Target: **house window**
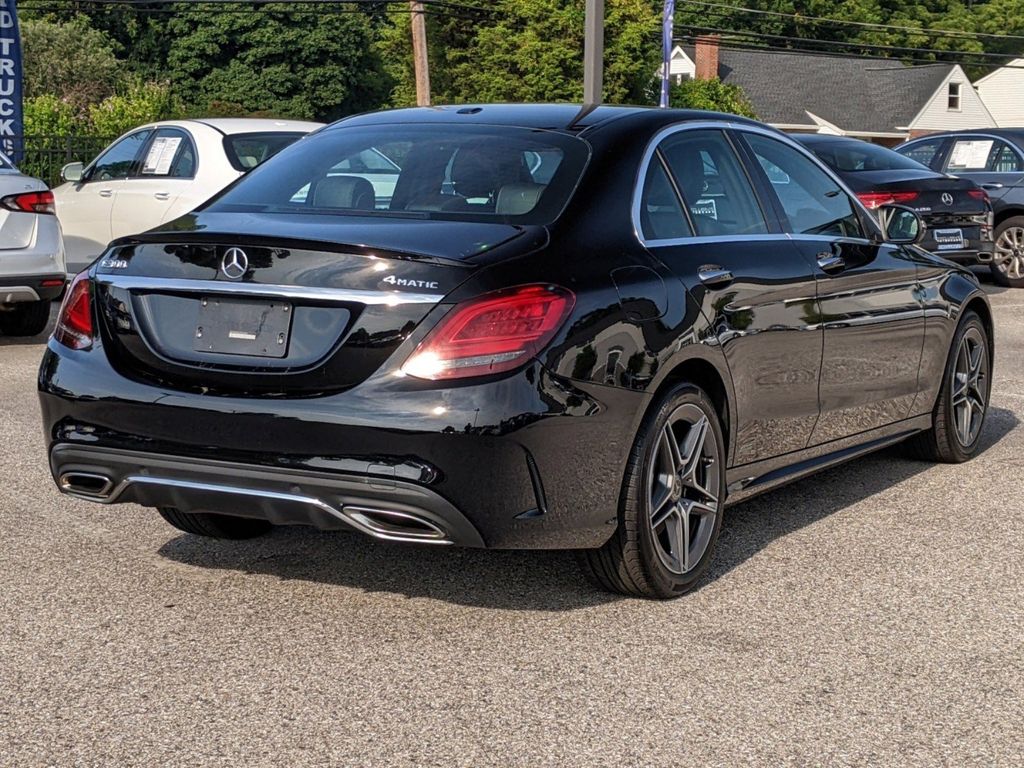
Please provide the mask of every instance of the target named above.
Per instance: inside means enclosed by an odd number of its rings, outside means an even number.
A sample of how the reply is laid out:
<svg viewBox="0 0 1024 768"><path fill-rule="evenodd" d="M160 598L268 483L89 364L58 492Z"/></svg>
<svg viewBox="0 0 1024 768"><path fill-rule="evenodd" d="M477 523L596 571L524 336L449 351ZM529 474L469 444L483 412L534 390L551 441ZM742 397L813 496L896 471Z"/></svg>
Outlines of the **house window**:
<svg viewBox="0 0 1024 768"><path fill-rule="evenodd" d="M948 110L953 111L961 111L961 83L951 82L948 86Z"/></svg>

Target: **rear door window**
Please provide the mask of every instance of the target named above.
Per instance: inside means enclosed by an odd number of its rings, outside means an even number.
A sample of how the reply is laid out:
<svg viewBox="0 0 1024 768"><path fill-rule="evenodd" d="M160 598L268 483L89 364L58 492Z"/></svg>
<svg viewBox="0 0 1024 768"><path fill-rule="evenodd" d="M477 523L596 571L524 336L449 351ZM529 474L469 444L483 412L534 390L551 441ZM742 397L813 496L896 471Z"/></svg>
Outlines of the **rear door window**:
<svg viewBox="0 0 1024 768"><path fill-rule="evenodd" d="M945 171L952 174L971 172L985 172L989 168L990 160L997 143L993 138L968 137L955 140L952 145L945 166Z"/></svg>
<svg viewBox="0 0 1024 768"><path fill-rule="evenodd" d="M998 141L992 152L987 168L988 171L999 173L1012 173L1019 172L1024 169L1024 164L1022 164L1020 157L1009 145L1002 141Z"/></svg>
<svg viewBox="0 0 1024 768"><path fill-rule="evenodd" d="M697 235L704 236L725 236L768 233L768 226L749 180L735 152L725 135L720 130L684 130L667 137L659 147L687 207Z"/></svg>
<svg viewBox="0 0 1024 768"><path fill-rule="evenodd" d="M194 178L197 163L197 156L195 146L189 134L183 130L175 128L160 128L143 154L139 175L143 178Z"/></svg>

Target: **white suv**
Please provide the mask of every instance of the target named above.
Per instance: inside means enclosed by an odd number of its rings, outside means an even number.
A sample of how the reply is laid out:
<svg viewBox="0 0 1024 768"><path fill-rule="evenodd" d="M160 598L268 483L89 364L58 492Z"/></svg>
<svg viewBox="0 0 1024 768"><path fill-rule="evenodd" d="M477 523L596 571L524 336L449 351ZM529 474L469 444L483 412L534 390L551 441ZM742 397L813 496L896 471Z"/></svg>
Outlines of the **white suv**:
<svg viewBox="0 0 1024 768"><path fill-rule="evenodd" d="M21 174L4 154L0 153L0 334L14 336L34 336L44 331L49 319L51 301L60 296L65 286L66 272L60 225L54 213L53 196L43 181Z"/></svg>
<svg viewBox="0 0 1024 768"><path fill-rule="evenodd" d="M87 166L72 162L61 171L65 182L54 190L57 213L63 227L69 272L76 273L96 259L113 239L139 233L188 213L238 177L322 124L298 121L238 118L165 121L142 126L120 137Z"/></svg>

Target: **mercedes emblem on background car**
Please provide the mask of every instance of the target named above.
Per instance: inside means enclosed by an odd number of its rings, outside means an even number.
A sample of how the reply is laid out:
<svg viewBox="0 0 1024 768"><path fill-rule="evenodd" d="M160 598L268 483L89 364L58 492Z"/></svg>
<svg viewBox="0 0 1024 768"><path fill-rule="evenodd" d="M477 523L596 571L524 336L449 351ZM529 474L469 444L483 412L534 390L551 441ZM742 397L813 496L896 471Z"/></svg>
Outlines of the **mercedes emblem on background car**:
<svg viewBox="0 0 1024 768"><path fill-rule="evenodd" d="M941 197L941 201L947 206L952 205L954 200L952 194L945 192L947 193L942 193Z"/></svg>
<svg viewBox="0 0 1024 768"><path fill-rule="evenodd" d="M221 269L224 275L230 279L239 279L244 276L248 270L249 262L247 255L241 248L233 247L227 250L222 258Z"/></svg>

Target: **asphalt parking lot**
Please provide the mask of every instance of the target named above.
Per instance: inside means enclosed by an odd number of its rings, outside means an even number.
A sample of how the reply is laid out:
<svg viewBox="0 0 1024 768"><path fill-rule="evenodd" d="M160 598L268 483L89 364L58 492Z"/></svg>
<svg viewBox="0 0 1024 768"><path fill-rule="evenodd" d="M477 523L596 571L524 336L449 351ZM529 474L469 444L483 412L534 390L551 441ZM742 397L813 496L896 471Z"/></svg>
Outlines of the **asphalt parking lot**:
<svg viewBox="0 0 1024 768"><path fill-rule="evenodd" d="M1024 345L1024 294L989 286L998 326L993 400L980 457L965 466L928 466L886 451L733 508L726 515L715 568L700 590L672 603L651 603L596 593L583 581L570 554L490 552L387 546L353 535L283 529L252 543L211 542L181 535L147 509L93 505L58 495L48 474L34 388L42 342L0 339L0 463L5 481L0 487L0 766L184 765L480 766L487 765L1019 765L1024 763Z"/></svg>

